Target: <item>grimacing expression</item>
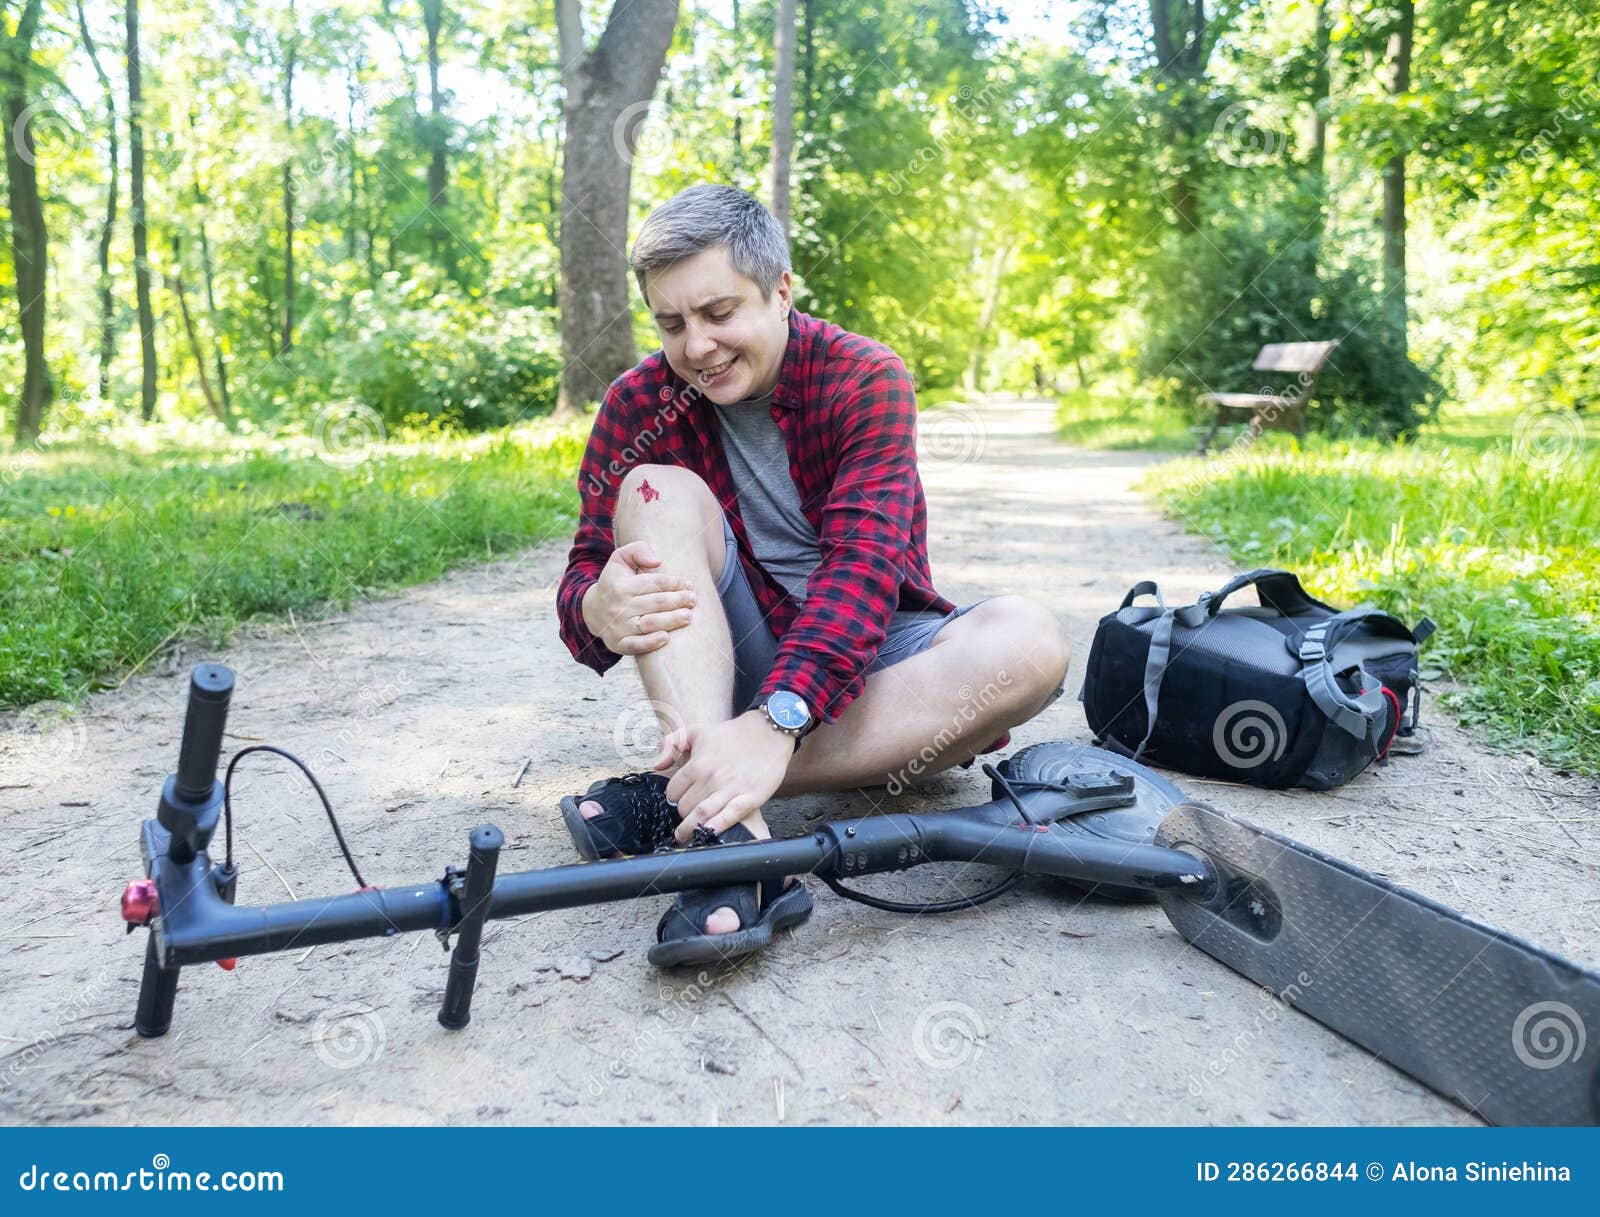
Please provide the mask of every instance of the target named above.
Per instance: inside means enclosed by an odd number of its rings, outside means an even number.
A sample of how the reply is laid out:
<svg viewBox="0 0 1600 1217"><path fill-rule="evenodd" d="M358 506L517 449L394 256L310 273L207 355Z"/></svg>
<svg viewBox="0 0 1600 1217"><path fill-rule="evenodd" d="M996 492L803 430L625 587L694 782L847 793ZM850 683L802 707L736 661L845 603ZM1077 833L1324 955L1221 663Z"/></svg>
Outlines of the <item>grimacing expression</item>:
<svg viewBox="0 0 1600 1217"><path fill-rule="evenodd" d="M669 366L681 377L715 403L726 405L767 393L776 385L788 339L788 314L792 304L790 272L785 271L766 299L755 282L732 268L726 246L715 246L646 276L646 299L652 310Z"/></svg>

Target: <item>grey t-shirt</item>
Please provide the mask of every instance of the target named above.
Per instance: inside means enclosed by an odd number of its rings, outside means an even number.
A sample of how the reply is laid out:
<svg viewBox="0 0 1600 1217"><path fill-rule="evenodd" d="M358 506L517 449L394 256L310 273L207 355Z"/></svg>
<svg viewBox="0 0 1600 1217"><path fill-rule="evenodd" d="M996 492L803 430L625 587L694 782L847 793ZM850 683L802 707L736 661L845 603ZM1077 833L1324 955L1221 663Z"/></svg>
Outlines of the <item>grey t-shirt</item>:
<svg viewBox="0 0 1600 1217"><path fill-rule="evenodd" d="M711 402L721 425L722 444L733 478L742 518L755 558L798 603L805 600L808 578L821 559L818 535L801 511L799 495L791 476L783 435L771 416L772 393L726 406ZM927 610L897 610L891 616L891 628L926 617Z"/></svg>
<svg viewBox="0 0 1600 1217"><path fill-rule="evenodd" d="M802 512L798 493L790 474L784 436L770 415L773 393L728 405L711 403L721 425L722 444L738 497L740 514L756 560L798 601L804 601L808 578L820 559L819 537Z"/></svg>

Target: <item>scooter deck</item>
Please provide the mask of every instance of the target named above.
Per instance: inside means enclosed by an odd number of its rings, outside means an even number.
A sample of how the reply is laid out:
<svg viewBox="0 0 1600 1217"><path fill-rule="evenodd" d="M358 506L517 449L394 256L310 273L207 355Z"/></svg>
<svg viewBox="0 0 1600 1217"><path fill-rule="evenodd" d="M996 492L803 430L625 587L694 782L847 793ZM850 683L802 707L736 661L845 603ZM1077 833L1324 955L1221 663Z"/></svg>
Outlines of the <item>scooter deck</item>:
<svg viewBox="0 0 1600 1217"><path fill-rule="evenodd" d="M1503 1125L1600 1123L1600 975L1298 843L1196 804L1185 804L1166 816L1155 842L1196 853L1214 864L1225 879L1209 902L1164 892L1160 903L1179 933L1192 945L1278 994L1280 998L1486 1120Z"/></svg>
<svg viewBox="0 0 1600 1217"><path fill-rule="evenodd" d="M1052 741L1028 746L1000 763L998 770L1004 777L1025 783L1057 783L1070 788L1070 793L1022 790L1021 799L1035 817L1049 824L1050 833L1070 839L1080 837L1132 845L1150 845L1163 818L1186 799L1182 790L1164 776L1140 764L1096 747L1062 741ZM1154 894L1142 888L1055 879L1072 890L1123 902L1154 902ZM992 798L1003 798L1001 782L991 784Z"/></svg>

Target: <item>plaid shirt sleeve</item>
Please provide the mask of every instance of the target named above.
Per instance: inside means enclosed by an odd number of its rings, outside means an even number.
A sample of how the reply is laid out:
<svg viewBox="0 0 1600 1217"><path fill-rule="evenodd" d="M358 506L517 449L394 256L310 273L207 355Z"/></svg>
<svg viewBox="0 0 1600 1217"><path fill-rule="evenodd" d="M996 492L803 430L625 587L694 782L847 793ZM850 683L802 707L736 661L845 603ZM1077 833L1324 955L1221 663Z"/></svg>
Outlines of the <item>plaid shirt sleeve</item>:
<svg viewBox="0 0 1600 1217"><path fill-rule="evenodd" d="M806 598L792 626L782 637L769 676L760 689L761 698L780 687L799 694L820 721L831 723L862 690L866 670L885 638L903 578L903 562L910 540L916 480L915 434L916 408L913 386L903 363L892 355L873 364L838 394L832 405L832 424L838 428L838 464L824 507L819 535L820 561L810 577Z"/></svg>
<svg viewBox="0 0 1600 1217"><path fill-rule="evenodd" d="M618 382L610 386L596 417L579 469L580 516L568 564L557 591L557 610L560 636L575 659L602 675L620 660L620 656L610 650L587 628L582 615L582 597L597 580L614 549L613 517L619 486L626 471L622 457L629 438L627 399Z"/></svg>

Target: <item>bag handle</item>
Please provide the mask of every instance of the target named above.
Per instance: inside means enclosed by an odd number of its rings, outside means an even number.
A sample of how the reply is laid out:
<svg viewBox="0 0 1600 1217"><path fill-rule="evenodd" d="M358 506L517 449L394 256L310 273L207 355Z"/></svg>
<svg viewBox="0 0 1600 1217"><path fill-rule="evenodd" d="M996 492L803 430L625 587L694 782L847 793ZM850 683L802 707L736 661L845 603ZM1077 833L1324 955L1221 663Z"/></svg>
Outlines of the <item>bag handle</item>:
<svg viewBox="0 0 1600 1217"><path fill-rule="evenodd" d="M1262 604L1287 614L1314 608L1332 608L1308 595L1303 589L1296 575L1289 571L1272 568L1260 568L1236 576L1215 592L1203 593L1196 602L1196 607L1203 607L1207 618L1215 617L1228 597L1247 587L1256 586Z"/></svg>
<svg viewBox="0 0 1600 1217"><path fill-rule="evenodd" d="M1153 595L1161 608L1165 611L1166 605L1158 584L1154 581L1146 580L1138 583L1131 588L1125 596L1119 608L1124 609L1131 607L1134 601L1142 595Z"/></svg>

